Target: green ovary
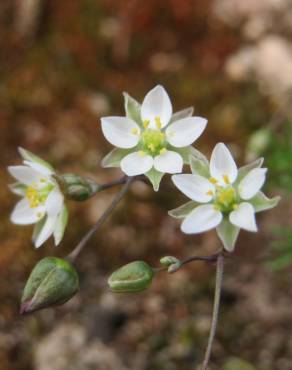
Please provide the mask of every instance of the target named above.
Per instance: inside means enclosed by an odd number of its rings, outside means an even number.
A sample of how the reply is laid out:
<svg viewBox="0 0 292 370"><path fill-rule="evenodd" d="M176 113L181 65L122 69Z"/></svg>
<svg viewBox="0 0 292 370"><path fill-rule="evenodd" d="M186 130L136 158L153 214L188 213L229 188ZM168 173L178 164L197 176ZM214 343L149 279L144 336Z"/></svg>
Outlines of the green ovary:
<svg viewBox="0 0 292 370"><path fill-rule="evenodd" d="M230 186L226 188L218 187L217 186L215 200L214 204L217 209L224 213L229 213L235 209L236 209L238 205L236 192L234 188Z"/></svg>
<svg viewBox="0 0 292 370"><path fill-rule="evenodd" d="M142 141L141 139L143 151L153 156L154 155L158 155L165 150L166 144L165 138L165 134L159 130L153 129L146 129L142 134Z"/></svg>

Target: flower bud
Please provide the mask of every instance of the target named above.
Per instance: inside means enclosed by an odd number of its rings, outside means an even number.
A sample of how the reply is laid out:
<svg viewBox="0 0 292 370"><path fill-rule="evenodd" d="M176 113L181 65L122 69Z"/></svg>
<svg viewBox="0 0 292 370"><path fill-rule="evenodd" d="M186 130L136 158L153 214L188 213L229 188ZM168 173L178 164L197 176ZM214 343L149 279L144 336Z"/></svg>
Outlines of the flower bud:
<svg viewBox="0 0 292 370"><path fill-rule="evenodd" d="M92 180L87 178L82 177L78 175L67 173L68 174L59 175L55 176L56 179L63 193L67 199L78 201L84 201L93 196L97 191L101 190L101 186L97 184Z"/></svg>
<svg viewBox="0 0 292 370"><path fill-rule="evenodd" d="M182 264L179 260L178 262L175 263L170 265L168 268L168 273L173 273L177 271L181 268Z"/></svg>
<svg viewBox="0 0 292 370"><path fill-rule="evenodd" d="M180 262L176 257L172 256L165 256L161 258L160 261L161 264L167 267L173 264Z"/></svg>
<svg viewBox="0 0 292 370"><path fill-rule="evenodd" d="M77 272L74 268L68 261L54 257L46 257L37 263L31 273L24 289L21 304L20 313L23 314L30 313L37 310L55 305L61 305L73 297L79 288L79 280Z"/></svg>
<svg viewBox="0 0 292 370"><path fill-rule="evenodd" d="M113 292L122 293L140 292L147 288L151 283L154 275L154 271L148 264L143 261L135 261L123 266L117 270L109 277L108 282L110 288Z"/></svg>

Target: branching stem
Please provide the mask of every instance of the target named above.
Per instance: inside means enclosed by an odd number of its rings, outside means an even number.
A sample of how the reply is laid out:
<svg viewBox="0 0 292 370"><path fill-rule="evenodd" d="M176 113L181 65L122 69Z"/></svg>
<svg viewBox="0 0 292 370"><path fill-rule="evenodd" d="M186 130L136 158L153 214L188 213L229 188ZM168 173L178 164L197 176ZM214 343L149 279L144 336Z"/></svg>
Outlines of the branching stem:
<svg viewBox="0 0 292 370"><path fill-rule="evenodd" d="M129 189L132 183L136 178L134 177L126 177L125 180L123 188L116 195L109 206L98 220L85 235L77 245L73 251L67 256L67 259L71 262L75 261L77 257L86 245L87 243L91 238L98 230L110 215L116 207L117 205Z"/></svg>

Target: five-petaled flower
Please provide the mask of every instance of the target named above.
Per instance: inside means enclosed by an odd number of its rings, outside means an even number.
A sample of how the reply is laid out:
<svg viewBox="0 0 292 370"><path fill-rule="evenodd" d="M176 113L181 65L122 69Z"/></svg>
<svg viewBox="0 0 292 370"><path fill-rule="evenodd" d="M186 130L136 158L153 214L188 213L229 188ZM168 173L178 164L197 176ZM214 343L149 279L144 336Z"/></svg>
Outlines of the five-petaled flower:
<svg viewBox="0 0 292 370"><path fill-rule="evenodd" d="M189 146L203 133L207 123L207 120L201 117L192 117L193 109L189 108L179 112L172 114L172 105L169 96L163 87L159 85L147 93L141 105L127 94L125 94L125 101L126 117L103 117L101 120L102 131L107 140L113 145L119 148L119 150L115 150L105 157L103 161L104 167L120 166L123 172L129 176L134 176L144 174L149 178L156 191L158 189L161 178L164 173L168 173L173 174L182 172L183 164L188 162L188 158L193 148Z"/></svg>
<svg viewBox="0 0 292 370"><path fill-rule="evenodd" d="M231 251L233 250L240 228L253 232L257 232L257 227L254 213L275 207L279 200L279 196L269 200L260 190L265 182L267 168L260 168L264 160L260 159L238 170L235 162L228 148L222 143L218 143L213 150L209 164L205 157L192 157L191 162L192 174L182 174L172 176L172 179L177 188L193 201L169 212L171 215L178 218L184 218L180 229L185 233L192 234L200 233L216 227L219 236L223 243L226 250Z"/></svg>
<svg viewBox="0 0 292 370"><path fill-rule="evenodd" d="M23 165L7 167L10 173L18 182L9 186L13 193L23 197L16 205L11 215L11 221L16 224L23 225L35 224L33 235L33 241L36 248L40 247L52 234L54 237L55 245L58 245L62 239L67 222L68 214L67 209L64 203L64 198L54 177L54 169L48 163L26 150L20 148L19 151L23 158Z"/></svg>

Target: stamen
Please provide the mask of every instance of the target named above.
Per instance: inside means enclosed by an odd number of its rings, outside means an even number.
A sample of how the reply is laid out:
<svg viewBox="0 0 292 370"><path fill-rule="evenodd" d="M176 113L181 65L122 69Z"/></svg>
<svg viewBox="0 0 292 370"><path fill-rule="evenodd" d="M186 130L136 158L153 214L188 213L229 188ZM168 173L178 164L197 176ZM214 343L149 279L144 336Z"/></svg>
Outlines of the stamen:
<svg viewBox="0 0 292 370"><path fill-rule="evenodd" d="M144 120L143 122L143 126L146 130L147 129L150 123L150 120Z"/></svg>
<svg viewBox="0 0 292 370"><path fill-rule="evenodd" d="M213 177L212 176L209 180L212 184L216 184L218 181Z"/></svg>
<svg viewBox="0 0 292 370"><path fill-rule="evenodd" d="M161 129L162 123L161 125L161 120L159 116L155 117L155 123L157 128L160 129Z"/></svg>
<svg viewBox="0 0 292 370"><path fill-rule="evenodd" d="M208 195L213 196L214 194L212 190L208 190L206 193L206 195Z"/></svg>
<svg viewBox="0 0 292 370"><path fill-rule="evenodd" d="M167 149L166 148L162 148L160 151L160 155L162 155L166 153L167 151Z"/></svg>
<svg viewBox="0 0 292 370"><path fill-rule="evenodd" d="M234 210L238 209L239 205L238 204L234 204L233 206L233 210Z"/></svg>
<svg viewBox="0 0 292 370"><path fill-rule="evenodd" d="M144 157L145 156L145 152L141 150L138 152L138 154L140 157Z"/></svg>
<svg viewBox="0 0 292 370"><path fill-rule="evenodd" d="M137 128L132 128L131 131L132 134L137 135L138 135L139 132Z"/></svg>
<svg viewBox="0 0 292 370"><path fill-rule="evenodd" d="M227 183L227 185L230 184L230 179L229 181L228 175L223 175L223 179L226 185Z"/></svg>

